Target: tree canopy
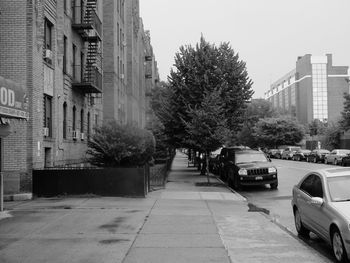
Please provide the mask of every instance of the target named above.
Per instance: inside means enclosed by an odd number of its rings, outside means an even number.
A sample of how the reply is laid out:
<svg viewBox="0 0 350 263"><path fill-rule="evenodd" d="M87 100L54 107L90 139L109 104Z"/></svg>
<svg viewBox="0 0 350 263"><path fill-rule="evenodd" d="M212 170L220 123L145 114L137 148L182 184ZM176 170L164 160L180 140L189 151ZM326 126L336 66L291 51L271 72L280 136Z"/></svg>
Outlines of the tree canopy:
<svg viewBox="0 0 350 263"><path fill-rule="evenodd" d="M298 143L303 139L305 132L303 126L299 124L296 120L289 118L267 118L259 120L254 128L254 136L258 139L261 146L271 147L275 148L281 145L294 145Z"/></svg>
<svg viewBox="0 0 350 263"><path fill-rule="evenodd" d="M164 85L153 100L153 108L164 126L164 130L171 138L171 143L176 147L185 147L210 150L214 150L224 144L224 136L229 136L229 132L239 131L244 118L243 112L253 93L251 88L252 82L248 76L246 65L233 50L228 43L222 43L218 47L206 41L203 36L195 47L189 46L181 46L175 57L174 69L172 69L168 78L169 83Z"/></svg>

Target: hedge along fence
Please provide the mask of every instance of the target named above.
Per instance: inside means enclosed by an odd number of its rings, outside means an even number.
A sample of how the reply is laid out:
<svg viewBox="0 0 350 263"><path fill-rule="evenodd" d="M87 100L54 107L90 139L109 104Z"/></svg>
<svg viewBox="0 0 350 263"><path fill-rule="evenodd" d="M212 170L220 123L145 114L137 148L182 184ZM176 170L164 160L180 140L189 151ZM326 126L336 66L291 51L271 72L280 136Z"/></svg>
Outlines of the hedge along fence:
<svg viewBox="0 0 350 263"><path fill-rule="evenodd" d="M168 173L170 169L171 165L173 159L158 159L156 160L155 161L155 165L150 167L150 178L149 176L150 182L150 190L152 190L165 187L167 181Z"/></svg>
<svg viewBox="0 0 350 263"><path fill-rule="evenodd" d="M98 169L94 168L90 169L82 168L54 169L33 170L33 195L40 197L47 197L61 195L69 195L92 194L104 196L128 196L145 197L147 194L149 189L148 184L150 172L148 166L140 168L108 168Z"/></svg>

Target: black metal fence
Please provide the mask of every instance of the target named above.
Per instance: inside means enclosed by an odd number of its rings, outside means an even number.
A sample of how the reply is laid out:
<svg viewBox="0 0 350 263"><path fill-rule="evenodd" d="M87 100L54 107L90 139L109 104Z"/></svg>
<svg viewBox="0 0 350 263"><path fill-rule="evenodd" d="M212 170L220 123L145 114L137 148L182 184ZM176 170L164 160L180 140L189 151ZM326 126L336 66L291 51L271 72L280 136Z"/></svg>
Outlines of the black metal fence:
<svg viewBox="0 0 350 263"><path fill-rule="evenodd" d="M147 184L149 172L146 171L145 168L108 168L100 169L73 168L69 169L53 169L33 170L33 194L38 197L43 196L71 195L88 194L94 194L104 196L146 196L147 192Z"/></svg>
<svg viewBox="0 0 350 263"><path fill-rule="evenodd" d="M172 159L165 159L163 160L157 160L153 166L147 166L140 168L83 168L75 167L42 169L38 170L33 170L33 195L40 197L47 197L61 195L73 195L92 194L104 196L134 196L145 197L149 191L165 187L167 180L167 176L171 166Z"/></svg>

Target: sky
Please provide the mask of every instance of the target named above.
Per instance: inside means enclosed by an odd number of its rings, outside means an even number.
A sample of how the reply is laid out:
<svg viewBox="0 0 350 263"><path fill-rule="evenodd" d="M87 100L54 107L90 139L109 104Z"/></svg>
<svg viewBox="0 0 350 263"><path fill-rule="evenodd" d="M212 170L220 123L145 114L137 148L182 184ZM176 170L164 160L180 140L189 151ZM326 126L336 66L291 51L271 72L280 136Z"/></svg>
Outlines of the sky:
<svg viewBox="0 0 350 263"><path fill-rule="evenodd" d="M293 69L298 56L302 56L306 54L318 55L333 54L333 66L350 66L350 0L194 0L140 0L140 15L143 21L145 30L150 30L151 42L157 63L161 80L166 81L174 62L174 57L181 46L189 45L194 46L198 43L202 33L207 42L219 45L223 42L229 42L232 48L246 64L248 74L253 82L254 98L263 98L265 92L269 89L271 84Z"/></svg>

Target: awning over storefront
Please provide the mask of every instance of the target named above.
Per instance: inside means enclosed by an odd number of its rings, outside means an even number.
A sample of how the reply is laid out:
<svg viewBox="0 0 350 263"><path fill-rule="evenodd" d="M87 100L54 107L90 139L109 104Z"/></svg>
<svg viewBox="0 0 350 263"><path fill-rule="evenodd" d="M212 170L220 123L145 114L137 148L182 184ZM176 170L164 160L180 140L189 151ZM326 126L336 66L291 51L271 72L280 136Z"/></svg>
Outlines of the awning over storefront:
<svg viewBox="0 0 350 263"><path fill-rule="evenodd" d="M28 111L29 103L28 97L23 87L12 81L4 78L0 76L0 117L11 118L29 119L29 113Z"/></svg>

